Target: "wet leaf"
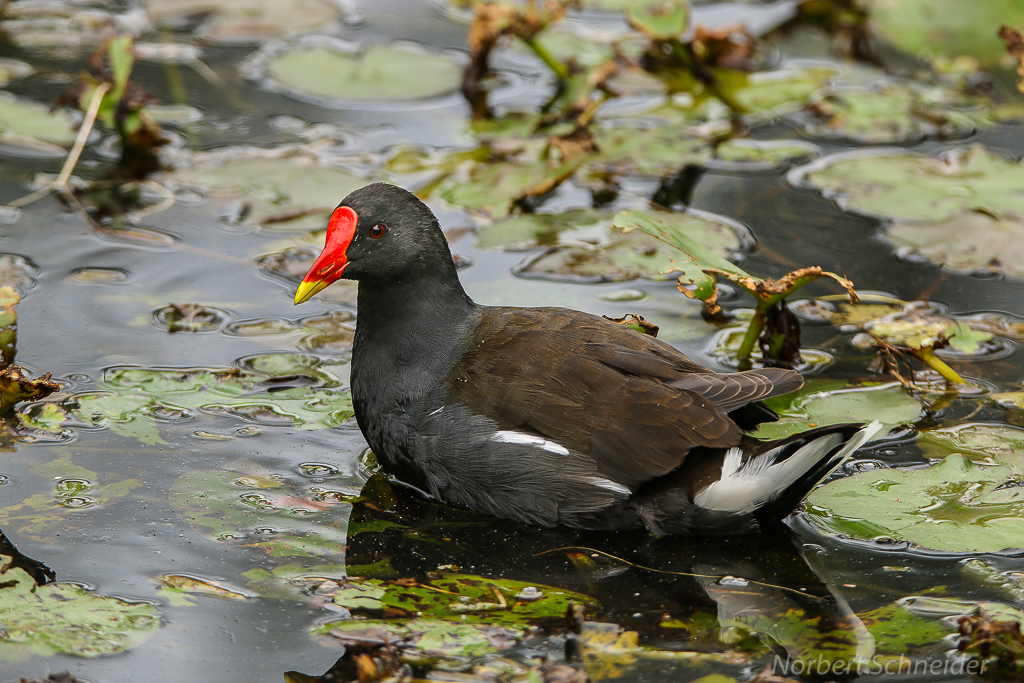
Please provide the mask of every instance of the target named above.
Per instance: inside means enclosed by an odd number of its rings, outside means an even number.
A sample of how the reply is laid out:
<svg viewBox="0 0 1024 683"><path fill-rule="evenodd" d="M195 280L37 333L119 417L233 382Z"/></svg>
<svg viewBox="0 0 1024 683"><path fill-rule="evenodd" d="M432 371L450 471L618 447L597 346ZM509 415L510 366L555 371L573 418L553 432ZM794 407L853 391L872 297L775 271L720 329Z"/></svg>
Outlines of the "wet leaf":
<svg viewBox="0 0 1024 683"><path fill-rule="evenodd" d="M961 575L966 584L980 587L995 592L1003 599L1024 605L1024 574L1012 571L1001 572L983 559L972 559L962 564Z"/></svg>
<svg viewBox="0 0 1024 683"><path fill-rule="evenodd" d="M352 506L346 501L319 499L309 483L282 476L248 461L241 460L222 470L197 470L183 475L171 487L170 503L176 512L212 540L255 547L273 557L298 557L343 556L348 514Z"/></svg>
<svg viewBox="0 0 1024 683"><path fill-rule="evenodd" d="M999 25L1024 26L1024 8L1018 0L989 0L967 15L961 14L962 5L955 0L873 0L870 9L872 27L882 40L913 56L928 54L969 55L976 57L986 66L995 66L1003 54L1001 42L996 33Z"/></svg>
<svg viewBox="0 0 1024 683"><path fill-rule="evenodd" d="M658 337L659 326L647 320L642 316L635 314L628 314L618 318L612 318L608 316L602 316L607 319L641 333L649 336Z"/></svg>
<svg viewBox="0 0 1024 683"><path fill-rule="evenodd" d="M424 99L448 94L458 90L461 73L460 64L450 56L433 53L408 44L374 44L359 52L347 52L330 45L313 45L291 49L271 59L267 65L267 72L280 88L290 94L333 101L370 100L402 101Z"/></svg>
<svg viewBox="0 0 1024 683"><path fill-rule="evenodd" d="M681 0L665 0L657 1L652 0L642 3L633 3L625 6L625 15L630 26L643 33L652 40L668 40L681 37L689 22L689 6Z"/></svg>
<svg viewBox="0 0 1024 683"><path fill-rule="evenodd" d="M910 87L894 83L885 83L872 88L849 88L833 90L807 105L798 119L804 122L804 127L810 135L828 138L839 138L866 144L899 144L916 141L929 137L957 138L969 135L975 129L975 123L965 115L939 103L926 101L923 94Z"/></svg>
<svg viewBox="0 0 1024 683"><path fill-rule="evenodd" d="M896 383L861 386L852 386L838 380L821 380L811 378L800 389L787 395L766 400L766 404L780 414L780 421L762 424L756 434L758 438L769 440L779 439L815 427L837 424L865 423L880 419L885 427L876 438L882 438L893 427L918 420L922 410L921 402Z"/></svg>
<svg viewBox="0 0 1024 683"><path fill-rule="evenodd" d="M132 603L116 598L97 595L78 585L62 582L38 585L24 569L10 566L11 557L0 555L0 640L0 659L22 658L26 651L45 656L60 653L89 658L120 653L131 649L150 638L161 623L160 613L152 604L141 602Z"/></svg>
<svg viewBox="0 0 1024 683"><path fill-rule="evenodd" d="M197 33L205 41L232 43L260 42L272 37L285 37L301 32L313 31L327 26L338 18L340 13L338 6L325 0L290 0L284 3L277 0L235 0L211 3L207 0L146 0L145 4L155 23L174 26L186 19L197 16L203 17Z"/></svg>
<svg viewBox="0 0 1024 683"><path fill-rule="evenodd" d="M979 465L1011 465L1024 475L1024 429L1008 425L969 422L964 424L933 429L922 432L918 437L918 444L926 456L932 458L942 458L953 453L959 454ZM1001 394L994 394L993 399L1000 403Z"/></svg>
<svg viewBox="0 0 1024 683"><path fill-rule="evenodd" d="M517 270L518 274L552 279L600 282L633 280L639 277L662 280L670 279L675 276L664 272L669 267L675 267L688 255L678 249L677 244L695 244L699 238L701 252L724 262L724 254L740 249L742 230L723 217L692 210L678 213L653 212L644 219L660 226L660 234L673 235L677 242L666 242L640 230L615 230L628 225L621 216L640 212L623 212L613 217L606 213L598 219L594 214L567 213L545 219L524 217L512 224L519 234L531 225L561 233L563 245L529 260ZM485 230L489 237L502 229L500 224ZM568 238L574 235L579 241L574 244ZM592 246L585 244L583 240L598 242ZM573 224L579 225L579 229L567 230ZM542 241L550 238L546 235L541 235Z"/></svg>
<svg viewBox="0 0 1024 683"><path fill-rule="evenodd" d="M193 595L217 598L230 601L246 601L255 597L241 589L221 581L180 574L164 574L152 578L160 587L159 592L166 597L173 595Z"/></svg>
<svg viewBox="0 0 1024 683"><path fill-rule="evenodd" d="M814 163L797 171L793 177L817 188L847 209L895 220L889 231L894 241L915 248L933 259L959 269L983 268L995 265L1011 275L1022 275L1015 249L1019 241L1009 237L1024 229L1024 213L1020 208L1018 189L1024 180L1024 166L1002 159L979 144L957 149L939 158L893 151L840 154Z"/></svg>
<svg viewBox="0 0 1024 683"><path fill-rule="evenodd" d="M65 147L70 146L75 136L70 115L63 111L52 112L44 105L20 99L6 93L0 93L0 145L16 153L20 152L29 155L37 154L59 156L65 153Z"/></svg>
<svg viewBox="0 0 1024 683"><path fill-rule="evenodd" d="M16 365L11 365L0 370L0 414L6 413L17 404L26 401L34 401L44 398L60 389L59 385L50 379L51 374L47 373L35 379L31 378L25 374L23 369Z"/></svg>
<svg viewBox="0 0 1024 683"><path fill-rule="evenodd" d="M813 491L808 498L807 518L823 531L867 540L882 537L904 540L923 547L954 552L994 552L1021 547L1024 536L1024 493L1018 469L1009 465L989 466L976 465L959 453L952 453L937 464L927 468L902 470L876 469L831 482Z"/></svg>
<svg viewBox="0 0 1024 683"><path fill-rule="evenodd" d="M597 126L594 132L599 152L582 169L583 176L604 175L636 175L662 177L676 172L687 165L706 165L712 157L712 149L706 140L689 131L681 130L675 126L661 126L653 128L619 126L610 127Z"/></svg>
<svg viewBox="0 0 1024 683"><path fill-rule="evenodd" d="M176 183L194 187L206 192L226 211L229 204L241 200L245 205L244 215L238 222L249 225L259 225L267 229L302 230L324 227L331 211L339 199L353 190L366 184L366 180L348 171L326 165L309 156L281 151L279 158L259 152L242 150L230 150L230 154L200 156L170 174L168 179Z"/></svg>
<svg viewBox="0 0 1024 683"><path fill-rule="evenodd" d="M407 653L414 650L428 656L451 658L475 657L492 653L508 648L515 644L519 633L512 629L482 624L464 624L428 619L415 619L407 621L351 620L326 622L314 628L314 634L332 637L346 643L351 642L378 644L403 642Z"/></svg>
<svg viewBox="0 0 1024 683"><path fill-rule="evenodd" d="M197 410L208 413L232 415L245 421L271 426L284 426L302 429L320 429L339 425L352 415L351 398L348 392L341 389L339 380L321 362L299 354L278 353L255 356L246 360L247 370L191 368L174 370L137 368L109 368L98 385L102 391L74 395L69 401L69 410L86 422L150 444L163 443L156 425L169 414L188 416Z"/></svg>

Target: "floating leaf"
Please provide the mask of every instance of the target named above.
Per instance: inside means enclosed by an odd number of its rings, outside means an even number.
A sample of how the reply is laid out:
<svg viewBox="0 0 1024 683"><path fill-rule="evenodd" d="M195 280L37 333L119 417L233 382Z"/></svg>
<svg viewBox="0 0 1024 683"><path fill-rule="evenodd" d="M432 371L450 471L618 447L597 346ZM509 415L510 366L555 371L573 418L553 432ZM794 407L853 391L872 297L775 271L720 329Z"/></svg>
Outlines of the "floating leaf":
<svg viewBox="0 0 1024 683"><path fill-rule="evenodd" d="M876 438L882 438L893 427L918 420L922 410L921 402L896 383L891 383L863 386L851 386L836 380L808 379L800 390L786 395L768 399L765 403L780 415L780 421L761 424L756 436L768 440L779 439L811 428L836 424L867 423L878 418L885 427Z"/></svg>
<svg viewBox="0 0 1024 683"><path fill-rule="evenodd" d="M938 261L960 269L984 268L995 265L1012 275L1024 275L1015 252L1017 241L1011 237L1024 229L1024 213L1020 209L1019 188L1024 181L1024 167L995 155L979 144L957 149L939 158L897 151L861 152L839 154L798 169L791 178L818 188L845 208L895 220L890 232L894 241L910 246Z"/></svg>
<svg viewBox="0 0 1024 683"><path fill-rule="evenodd" d="M927 430L918 435L918 445L928 458L942 458L953 453L957 453L980 465L1011 465L1024 475L1024 429L1010 425L968 422L964 424ZM1003 394L993 394L993 400L1000 402Z"/></svg>
<svg viewBox="0 0 1024 683"><path fill-rule="evenodd" d="M350 503L346 501L320 496L312 491L310 484L286 478L248 461L240 460L224 470L196 470L183 475L171 487L170 503L177 513L213 540L225 542L241 541L276 557L294 557L343 556Z"/></svg>
<svg viewBox="0 0 1024 683"><path fill-rule="evenodd" d="M687 27L689 19L689 6L680 0L650 0L643 3L633 3L626 6L625 11L626 19L633 28L640 31L653 40L667 40L680 38Z"/></svg>
<svg viewBox="0 0 1024 683"><path fill-rule="evenodd" d="M4 146L13 152L31 155L37 154L57 156L65 154L65 148L73 142L75 134L72 128L72 118L66 111L51 112L45 105L19 99L7 93L0 93L0 146Z"/></svg>
<svg viewBox="0 0 1024 683"><path fill-rule="evenodd" d="M526 218L512 219L513 235L519 235L531 226L542 229L553 229L556 235L560 232L565 244L529 260L517 270L517 274L555 279L594 281L626 281L641 277L649 279L670 279L676 276L665 273L666 268L686 259L687 254L678 249L677 244L701 241L700 250L725 263L723 255L741 248L742 228L724 218L691 209L685 213L653 212L643 220L660 225L663 233L674 235L678 241L667 243L641 231L615 230L627 226L623 212L618 215L572 212L547 218ZM484 236L495 242L503 229L500 223L485 229ZM592 246L570 242L569 237L598 242ZM541 234L541 240L549 239L548 235Z"/></svg>
<svg viewBox="0 0 1024 683"><path fill-rule="evenodd" d="M893 83L886 83L870 88L848 88L832 90L817 100L809 103L798 118L810 135L828 138L841 138L867 144L896 144L917 141L927 137L955 138L968 136L975 128L975 123L965 115L939 103L925 101L924 96L911 87Z"/></svg>
<svg viewBox="0 0 1024 683"><path fill-rule="evenodd" d="M235 0L211 3L207 0L146 0L144 4L155 22L177 27L182 20L198 16L202 17L197 33L202 40L212 42L239 43L261 42L274 37L286 37L295 33L311 31L327 27L340 16L339 6L326 0L291 0L284 2L277 0Z"/></svg>
<svg viewBox="0 0 1024 683"><path fill-rule="evenodd" d="M38 585L24 569L11 566L11 556L0 555L0 644L0 658L24 657L23 650L47 656L57 653L90 658L128 651L151 637L161 623L160 613L152 604L144 602L128 602L122 599L97 595L78 585L62 582Z"/></svg>
<svg viewBox="0 0 1024 683"><path fill-rule="evenodd" d="M904 540L927 548L955 552L992 552L1021 548L1024 543L1024 494L1018 469L1007 465L993 466L977 466L959 453L953 453L932 467L904 470L876 469L831 482L813 491L808 498L807 518L822 530L866 540L882 537Z"/></svg>
<svg viewBox="0 0 1024 683"><path fill-rule="evenodd" d="M410 44L372 45L360 52L344 51L336 44L311 44L290 49L270 59L266 66L268 74L283 91L297 96L332 101L373 100L401 101L422 99L449 94L457 90L461 79L461 66L453 57L430 52Z"/></svg>
<svg viewBox="0 0 1024 683"><path fill-rule="evenodd" d="M366 180L346 170L325 165L311 157L299 154L291 155L282 149L277 159L270 153L239 149L208 155L199 155L169 175L169 180L205 191L227 212L231 203L244 202L238 222L273 229L302 230L324 227L336 201L353 190L366 184Z"/></svg>
<svg viewBox="0 0 1024 683"><path fill-rule="evenodd" d="M970 55L978 59L986 66L995 66L1003 55L1001 42L996 33L1000 25L1024 26L1024 8L1018 0L989 0L980 4L976 11L963 14L963 5L956 0L873 0L870 9L872 27L884 41L913 56L941 54L954 55Z"/></svg>

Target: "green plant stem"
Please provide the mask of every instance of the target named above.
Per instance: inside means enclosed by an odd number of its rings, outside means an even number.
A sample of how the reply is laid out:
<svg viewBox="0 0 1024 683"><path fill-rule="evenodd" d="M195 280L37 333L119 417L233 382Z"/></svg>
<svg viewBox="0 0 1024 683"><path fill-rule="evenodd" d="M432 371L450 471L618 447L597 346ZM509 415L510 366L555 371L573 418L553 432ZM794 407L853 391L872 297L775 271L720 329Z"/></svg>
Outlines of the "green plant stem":
<svg viewBox="0 0 1024 683"><path fill-rule="evenodd" d="M958 384L962 385L967 383L962 377L943 361L936 356L932 348L926 347L917 351L915 355L930 367L936 371L950 384Z"/></svg>
<svg viewBox="0 0 1024 683"><path fill-rule="evenodd" d="M763 308L759 299L754 314L750 321L737 353L739 362L738 369L745 370L752 368L752 363L750 358L756 343L763 329L767 308Z"/></svg>
<svg viewBox="0 0 1024 683"><path fill-rule="evenodd" d="M551 70L559 80L563 81L568 80L569 74L568 67L555 57L534 38L522 38L526 44Z"/></svg>

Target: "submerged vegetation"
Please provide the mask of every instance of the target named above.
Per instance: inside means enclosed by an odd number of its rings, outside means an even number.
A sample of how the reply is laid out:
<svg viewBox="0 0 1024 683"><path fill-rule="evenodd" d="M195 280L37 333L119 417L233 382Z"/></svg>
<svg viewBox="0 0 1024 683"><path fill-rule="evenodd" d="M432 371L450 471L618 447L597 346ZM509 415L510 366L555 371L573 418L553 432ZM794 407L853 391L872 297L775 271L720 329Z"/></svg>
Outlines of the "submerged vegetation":
<svg viewBox="0 0 1024 683"><path fill-rule="evenodd" d="M25 552L47 559L64 578L0 539L0 669L118 654L139 670L159 670L164 651L177 663L210 659L208 648L174 642L179 625L201 623L223 650L246 651L178 677L215 678L230 666L259 677L271 644L319 675L280 671L291 682L448 680L529 683L629 680L763 683L814 678L811 664L868 672L942 663L945 673L1011 681L1023 670L1024 402L1018 347L1024 338L1020 120L1024 120L1024 8L1018 0L994 0L972 18L955 2L822 0L733 6L727 22L681 0L435 0L414 4L433 46L406 42L420 34L367 3L155 0L51 6L13 0L0 8L10 59L0 59L0 154L7 164L0 224L10 253L0 254L0 526ZM770 440L825 425L880 420L888 429L811 496L789 528L761 538L681 541L525 528L434 503L379 473L354 424L347 372L355 319L355 287L341 282L321 294L322 310L294 319L289 291L315 258L331 208L351 190L377 179L410 187L437 210L459 255L472 295L489 303L557 304L592 310L727 369L782 364L806 373L803 389L768 402L781 418L756 434ZM512 266L515 285L478 271ZM23 330L21 368L14 364L19 311Z"/></svg>

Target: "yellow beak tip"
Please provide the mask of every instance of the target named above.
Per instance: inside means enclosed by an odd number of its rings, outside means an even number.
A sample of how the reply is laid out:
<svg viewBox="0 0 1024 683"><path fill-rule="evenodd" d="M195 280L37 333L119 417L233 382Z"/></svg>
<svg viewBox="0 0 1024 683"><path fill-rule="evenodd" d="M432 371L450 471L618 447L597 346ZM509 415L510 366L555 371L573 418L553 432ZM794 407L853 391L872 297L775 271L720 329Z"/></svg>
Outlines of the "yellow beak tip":
<svg viewBox="0 0 1024 683"><path fill-rule="evenodd" d="M328 286L329 282L321 280L315 280L311 281L303 280L299 285L296 291L294 299L295 305L303 303L320 291Z"/></svg>

